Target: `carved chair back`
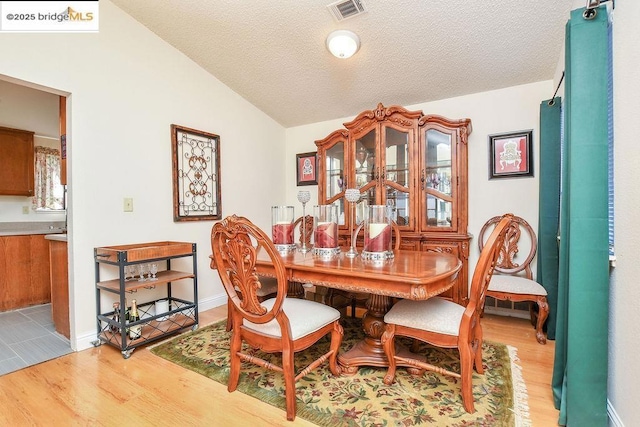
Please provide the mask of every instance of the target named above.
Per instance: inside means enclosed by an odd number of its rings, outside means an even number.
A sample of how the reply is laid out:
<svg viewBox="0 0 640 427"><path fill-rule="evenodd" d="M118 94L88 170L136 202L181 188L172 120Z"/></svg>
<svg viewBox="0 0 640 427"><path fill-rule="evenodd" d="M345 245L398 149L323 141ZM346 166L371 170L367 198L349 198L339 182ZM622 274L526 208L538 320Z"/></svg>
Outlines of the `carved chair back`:
<svg viewBox="0 0 640 427"><path fill-rule="evenodd" d="M306 242L307 247L311 245L311 240L313 232L314 220L313 215L306 215L303 222L303 218L301 215L294 223L294 228L298 226L299 234L299 242L301 245Z"/></svg>
<svg viewBox="0 0 640 427"><path fill-rule="evenodd" d="M499 259L494 270L500 274L521 275L529 279L533 279L531 267L531 263L535 256L537 251L537 239L535 233L529 223L521 217L514 215L512 223L508 230L503 244L500 249ZM484 237L499 221L502 216L495 216L485 223L480 232L478 242L480 252L485 244ZM521 248L526 255L523 261L519 262L517 259Z"/></svg>
<svg viewBox="0 0 640 427"><path fill-rule="evenodd" d="M514 225L517 226L513 221L513 214L508 213L500 217L497 223L486 242L481 253L475 268L471 282L470 297L465 314L473 314L473 316L478 316L482 313L489 283L500 258L506 237L509 233L513 232Z"/></svg>
<svg viewBox="0 0 640 427"><path fill-rule="evenodd" d="M260 324L268 322L276 317L281 311L282 304L287 292L287 283L285 270L282 260L270 238L259 228L245 218L233 215L213 225L211 238L212 250L212 260L211 267L217 269L226 292L233 307L230 311L233 325L245 319L253 323ZM275 268L277 287L276 299L271 309L267 310L261 303L257 291L261 286L260 278L256 269L256 257L259 249L266 251Z"/></svg>

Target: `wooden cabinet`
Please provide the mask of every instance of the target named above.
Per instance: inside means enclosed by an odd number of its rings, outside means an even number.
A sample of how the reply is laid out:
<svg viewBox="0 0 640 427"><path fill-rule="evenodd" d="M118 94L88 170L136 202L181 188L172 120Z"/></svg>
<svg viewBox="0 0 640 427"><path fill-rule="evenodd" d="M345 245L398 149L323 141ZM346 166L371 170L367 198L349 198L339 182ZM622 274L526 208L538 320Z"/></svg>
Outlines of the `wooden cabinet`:
<svg viewBox="0 0 640 427"><path fill-rule="evenodd" d="M92 343L97 346L104 342L120 349L124 358L129 358L135 348L177 332L189 327L195 330L198 326L197 281L197 267L196 244L184 242L154 242L147 243L94 248L95 267L98 339ZM117 320L113 309L104 311L102 300L108 293L123 309ZM191 271L179 271L172 268L172 260L190 257L192 262ZM126 309L136 298L140 320L129 322L125 315ZM101 280L101 272L103 268L117 268L117 279ZM163 295L160 300L149 299L145 295L145 289L154 290L162 289ZM132 339L128 332L133 327L140 328L139 336ZM147 268L153 264L159 267L151 279L151 270ZM187 298L179 295L191 294Z"/></svg>
<svg viewBox="0 0 640 427"><path fill-rule="evenodd" d="M34 196L34 132L8 128L0 127L0 195Z"/></svg>
<svg viewBox="0 0 640 427"><path fill-rule="evenodd" d="M69 305L68 268L68 251L67 242L61 241L49 240L50 279L51 285L51 307L54 326L57 332L70 339Z"/></svg>
<svg viewBox="0 0 640 427"><path fill-rule="evenodd" d="M393 205L402 237L401 249L432 250L456 254L464 262L456 286L444 295L463 305L468 302L468 260L470 236L467 231L468 224L467 143L471 128L471 119L452 120L436 115L425 115L420 111L411 111L399 106L385 107L379 103L376 109L362 112L352 121L344 124L345 129L336 130L323 139L316 141L319 159L318 204L338 204L340 214L340 243L347 246L351 220L344 196L346 188L358 188L363 196L356 206L356 221L362 221L367 204Z"/></svg>
<svg viewBox="0 0 640 427"><path fill-rule="evenodd" d="M12 310L39 304L49 303L51 299L49 273L49 246L43 235L22 235L18 236L0 236L0 311Z"/></svg>

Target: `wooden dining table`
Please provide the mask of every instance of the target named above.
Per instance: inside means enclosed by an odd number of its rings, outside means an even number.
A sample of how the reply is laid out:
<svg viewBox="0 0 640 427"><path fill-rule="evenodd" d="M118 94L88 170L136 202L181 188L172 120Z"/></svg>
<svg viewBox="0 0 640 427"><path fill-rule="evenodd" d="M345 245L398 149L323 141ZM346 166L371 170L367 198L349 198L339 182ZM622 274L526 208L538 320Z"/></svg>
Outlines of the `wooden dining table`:
<svg viewBox="0 0 640 427"><path fill-rule="evenodd" d="M297 251L281 255L285 266L287 279L291 282L310 283L314 285L370 294L363 319L364 338L346 352L340 354L338 359L344 374L355 374L360 366L388 367L388 362L379 339L385 329L384 316L392 306L392 298L424 300L440 294L452 287L462 266L461 261L454 255L440 252L400 250L394 251L394 258L382 261L365 260L360 256L353 258L346 257L344 249L339 255L331 257L319 257L311 252L303 253ZM264 251L259 251L257 255L256 267L260 275L275 277L275 271L270 260ZM397 344L397 352L401 355L410 350Z"/></svg>

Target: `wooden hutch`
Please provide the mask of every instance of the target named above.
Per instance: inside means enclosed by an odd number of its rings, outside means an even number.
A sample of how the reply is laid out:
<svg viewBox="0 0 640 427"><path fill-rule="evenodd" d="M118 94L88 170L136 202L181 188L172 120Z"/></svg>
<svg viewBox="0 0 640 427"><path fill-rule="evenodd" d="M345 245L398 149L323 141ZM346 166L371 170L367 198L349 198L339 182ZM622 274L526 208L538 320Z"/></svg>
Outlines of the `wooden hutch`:
<svg viewBox="0 0 640 427"><path fill-rule="evenodd" d="M345 129L336 130L323 139L315 142L318 148L318 204L335 204L339 206L340 218L340 246L348 246L351 217L348 204L344 198L346 188L358 188L363 196L356 206L357 222L361 220L367 205L391 205L395 207L402 238L401 249L439 251L455 254L464 263L455 286L443 295L464 306L468 301L468 267L469 245L472 236L468 233L468 212L467 141L472 128L470 119L451 120L437 115L425 115L420 111L410 111L400 106L385 107L379 103L376 109L363 111L352 121L344 124Z"/></svg>

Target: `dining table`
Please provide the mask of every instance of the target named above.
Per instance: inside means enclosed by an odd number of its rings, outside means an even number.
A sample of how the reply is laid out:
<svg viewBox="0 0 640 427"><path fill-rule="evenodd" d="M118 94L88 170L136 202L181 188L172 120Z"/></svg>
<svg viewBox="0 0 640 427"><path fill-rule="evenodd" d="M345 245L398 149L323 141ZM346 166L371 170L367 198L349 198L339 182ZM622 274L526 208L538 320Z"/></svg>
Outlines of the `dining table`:
<svg viewBox="0 0 640 427"><path fill-rule="evenodd" d="M286 277L289 282L296 282L369 294L366 306L367 310L361 321L365 337L346 352L341 352L337 358L344 375L355 374L361 366L389 367L380 339L385 328L384 316L391 307L394 299L424 300L438 295L452 287L462 266L462 262L455 255L443 252L429 251L395 250L391 258L380 260L365 259L361 256L347 257L343 249L338 255L328 256L319 256L311 252L292 251L281 255L286 272ZM257 254L256 268L260 276L275 277L275 270L271 261L265 251L259 250ZM397 344L396 349L399 356L409 356L409 349ZM409 368L412 366L400 364Z"/></svg>

